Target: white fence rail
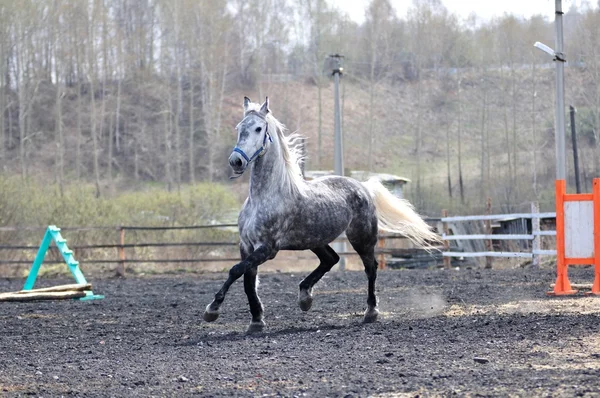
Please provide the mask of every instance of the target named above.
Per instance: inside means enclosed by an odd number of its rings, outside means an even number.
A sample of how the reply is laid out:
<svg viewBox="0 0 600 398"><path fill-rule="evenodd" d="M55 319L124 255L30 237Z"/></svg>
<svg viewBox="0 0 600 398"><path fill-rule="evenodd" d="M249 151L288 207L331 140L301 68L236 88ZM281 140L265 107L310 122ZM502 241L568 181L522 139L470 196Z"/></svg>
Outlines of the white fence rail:
<svg viewBox="0 0 600 398"><path fill-rule="evenodd" d="M443 234L441 239L448 240L487 240L491 239L502 240L533 240L534 236L533 234L526 235L510 234L505 234L489 235L485 234L463 235L449 235Z"/></svg>
<svg viewBox="0 0 600 398"><path fill-rule="evenodd" d="M548 212L546 213L519 213L507 214L485 215L462 216L444 217L440 220L443 222L471 221L494 220L501 220L515 218L549 218L556 217L556 212Z"/></svg>
<svg viewBox="0 0 600 398"><path fill-rule="evenodd" d="M542 236L556 236L556 231L540 231L540 218L556 218L556 213L552 212L544 213L539 213L537 204L532 204L532 213L520 213L488 215L461 216L445 217L441 218L445 231L442 235L446 249L442 254L446 259L446 265L449 266L449 258L453 257L468 258L486 257L523 258L531 258L533 265L538 266L540 261L540 256L556 255L556 250L541 250L541 244L540 240ZM452 223L472 221L497 221L514 219L527 218L532 219L532 234L488 234L451 235L446 232L448 229L448 223ZM455 252L449 251L449 241L460 241L462 240L528 240L532 241L532 248L531 252L498 252L492 251L470 252Z"/></svg>

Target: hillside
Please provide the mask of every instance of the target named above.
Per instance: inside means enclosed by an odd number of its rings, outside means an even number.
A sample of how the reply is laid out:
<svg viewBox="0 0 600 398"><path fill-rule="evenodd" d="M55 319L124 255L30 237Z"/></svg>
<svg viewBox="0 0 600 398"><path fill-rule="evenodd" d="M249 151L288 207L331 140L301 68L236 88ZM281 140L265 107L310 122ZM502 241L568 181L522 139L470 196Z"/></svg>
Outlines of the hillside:
<svg viewBox="0 0 600 398"><path fill-rule="evenodd" d="M553 71L549 69L536 70L534 85L532 70L523 69L512 72L465 70L460 75L437 72L417 81L392 84L381 82L374 88L372 130L370 136L371 114L369 85L350 74L342 80L345 168L369 169L368 142L372 141L371 171L394 173L410 178L408 196L424 211L436 213L441 207L480 209L487 196L494 198L494 204L507 210L522 207L530 200L542 200L542 206L550 204L554 171L553 114ZM270 83L267 75L255 90L225 87L222 106L220 127L209 133L201 121L205 111L197 104L181 108L178 124L166 105L165 92L154 88L164 86L164 82L139 86L127 81L107 83L104 88L97 86L92 99L87 85L62 87L61 110L63 148L61 152L56 124L56 87L49 83L39 84L27 119L30 132L22 149L19 140L19 118L16 93L9 91L5 96L13 100L4 116L5 138L1 163L4 175L25 175L39 181L60 181L59 162L62 155L64 183L95 182L93 128L97 136L96 148L100 194L105 196L151 183L162 183L168 190L192 181L190 160L193 156L194 181L212 180L230 185L242 198L245 189L239 183L229 184L227 157L236 139L234 128L241 118L242 98L247 95L256 101L269 94L273 114L293 131L297 130L307 137L307 169L333 169L333 86L327 80L322 88L321 153L319 157L319 121L318 88L312 81L303 77ZM580 144L584 174L593 174L591 141L585 138ZM460 198L458 171L459 149L464 190L462 204ZM578 82L582 70L570 69L567 78ZM183 103L193 101L190 90L182 90ZM582 103L575 93L568 92L568 103ZM24 150L25 171L21 171L20 150ZM448 170L452 184L452 198L447 187ZM589 138L589 131L580 131L581 136Z"/></svg>

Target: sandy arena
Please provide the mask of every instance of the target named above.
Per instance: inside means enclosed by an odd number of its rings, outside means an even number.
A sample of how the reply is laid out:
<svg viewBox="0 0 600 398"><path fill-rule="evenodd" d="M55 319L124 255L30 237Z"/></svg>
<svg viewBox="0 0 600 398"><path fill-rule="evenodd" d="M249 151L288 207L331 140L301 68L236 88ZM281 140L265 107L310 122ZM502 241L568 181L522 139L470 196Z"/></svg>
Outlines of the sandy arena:
<svg viewBox="0 0 600 398"><path fill-rule="evenodd" d="M244 335L250 318L242 283L234 284L222 308L221 316L214 324L203 323L201 315L226 276L222 274L167 276L93 280L95 293L104 294L106 299L92 302L65 301L0 304L0 396L300 396L373 397L458 395L501 396L597 396L600 392L600 297L550 298L544 295L555 278L552 268L537 271L530 269L494 270L423 270L379 272L378 284L381 318L376 324L361 325L362 313L366 306L366 276L361 272L330 273L317 285L312 310L303 314L296 304L297 286L304 274L273 273L262 275L259 291L265 307L266 332L256 336ZM592 283L593 273L591 268L572 270L572 282ZM19 290L22 279L1 279L0 292ZM36 287L67 283L72 281L44 279Z"/></svg>

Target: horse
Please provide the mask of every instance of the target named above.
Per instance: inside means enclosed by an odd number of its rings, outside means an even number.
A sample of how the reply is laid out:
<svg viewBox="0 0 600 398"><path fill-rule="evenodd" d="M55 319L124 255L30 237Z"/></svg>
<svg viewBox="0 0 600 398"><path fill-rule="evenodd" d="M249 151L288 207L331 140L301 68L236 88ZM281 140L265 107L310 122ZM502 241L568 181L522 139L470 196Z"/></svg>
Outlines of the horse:
<svg viewBox="0 0 600 398"><path fill-rule="evenodd" d="M219 317L219 309L231 285L242 276L252 318L247 333L261 332L264 328L263 306L257 292L259 266L277 255L280 250L311 250L321 263L299 283L298 303L302 311L309 311L313 302L313 287L341 259L329 244L344 232L348 240L363 262L368 281L367 308L362 319L364 323L376 322L379 313L375 287L378 265L375 254L379 230L401 233L421 247L429 248L440 239L416 212L408 201L395 197L376 178L363 182L341 176L327 176L308 181L303 179L300 167L303 157L295 144L301 137L296 133L285 136L286 127L274 117L270 110L268 96L263 104L254 103L244 96L242 121L237 125L237 143L228 159L235 179L250 168L249 196L244 203L238 218L241 261L231 268L227 279L203 314L204 321L213 322Z"/></svg>

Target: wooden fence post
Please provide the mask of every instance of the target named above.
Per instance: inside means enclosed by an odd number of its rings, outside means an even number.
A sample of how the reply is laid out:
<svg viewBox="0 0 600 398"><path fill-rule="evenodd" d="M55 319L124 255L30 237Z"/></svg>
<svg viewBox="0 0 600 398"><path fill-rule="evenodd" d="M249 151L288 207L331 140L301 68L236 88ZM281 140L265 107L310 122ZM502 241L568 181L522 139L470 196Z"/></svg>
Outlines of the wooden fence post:
<svg viewBox="0 0 600 398"><path fill-rule="evenodd" d="M378 268L381 270L385 270L387 266L386 263L385 253L381 252L379 256L378 263ZM378 240L377 247L381 249L385 248L385 238L381 236Z"/></svg>
<svg viewBox="0 0 600 398"><path fill-rule="evenodd" d="M540 223L540 219L537 215L539 212L539 202L531 202L532 223L532 232L533 236L532 245L532 267L539 268L540 264L540 256L539 252L541 248Z"/></svg>
<svg viewBox="0 0 600 398"><path fill-rule="evenodd" d="M119 277L125 277L125 250L124 246L125 242L125 229L121 226L119 229L119 245L118 250L119 262L117 267L116 274Z"/></svg>
<svg viewBox="0 0 600 398"><path fill-rule="evenodd" d="M442 222L442 227L444 236L447 236L449 233L448 223L445 221ZM443 258L444 268L450 268L451 266L451 258L449 257L445 257ZM447 252L449 251L449 241L445 238L443 242L444 247L444 251ZM448 216L448 212L445 208L442 211L442 218L444 218Z"/></svg>
<svg viewBox="0 0 600 398"><path fill-rule="evenodd" d="M491 220L486 220L485 223L486 230L486 234L491 235L492 233ZM491 215L491 199L492 198L488 197L486 203L486 213L487 215ZM493 243L491 239L487 239L489 240L486 240L486 247L489 252L493 251ZM486 261L485 268L487 269L491 269L492 267L492 257L486 257Z"/></svg>

